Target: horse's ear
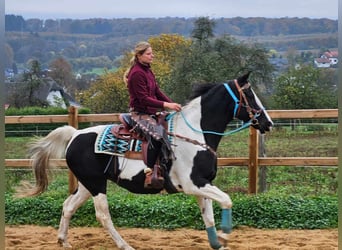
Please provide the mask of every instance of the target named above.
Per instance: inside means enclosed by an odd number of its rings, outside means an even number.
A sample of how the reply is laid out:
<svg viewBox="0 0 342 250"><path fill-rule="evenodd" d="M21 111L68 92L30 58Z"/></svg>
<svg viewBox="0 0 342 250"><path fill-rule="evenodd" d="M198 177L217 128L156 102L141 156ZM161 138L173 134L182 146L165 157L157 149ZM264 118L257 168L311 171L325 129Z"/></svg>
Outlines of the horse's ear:
<svg viewBox="0 0 342 250"><path fill-rule="evenodd" d="M245 75L242 76L237 79L238 83L242 84L240 83L246 83L248 80L249 76L251 72L252 71L248 71Z"/></svg>

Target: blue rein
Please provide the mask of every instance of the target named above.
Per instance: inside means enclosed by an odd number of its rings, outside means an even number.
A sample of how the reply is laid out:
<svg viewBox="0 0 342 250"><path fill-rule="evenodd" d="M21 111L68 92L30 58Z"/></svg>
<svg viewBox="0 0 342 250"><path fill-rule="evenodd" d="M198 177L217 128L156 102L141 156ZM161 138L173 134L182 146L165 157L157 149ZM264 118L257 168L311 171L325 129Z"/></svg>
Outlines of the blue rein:
<svg viewBox="0 0 342 250"><path fill-rule="evenodd" d="M194 128L187 119L182 111L180 111L180 113L186 124L186 125L194 131L198 133L207 134L212 134L221 136L225 136L233 134L242 130L250 126L252 122L252 120L257 118L260 114L255 114L254 117L240 127L233 130L222 133L217 132L213 131L204 131ZM226 89L233 99L235 103L234 112L234 119L236 116L236 114L239 107L239 101L238 99L230 87L227 83L224 83L224 85ZM178 112L172 112L167 118L167 120L169 120Z"/></svg>

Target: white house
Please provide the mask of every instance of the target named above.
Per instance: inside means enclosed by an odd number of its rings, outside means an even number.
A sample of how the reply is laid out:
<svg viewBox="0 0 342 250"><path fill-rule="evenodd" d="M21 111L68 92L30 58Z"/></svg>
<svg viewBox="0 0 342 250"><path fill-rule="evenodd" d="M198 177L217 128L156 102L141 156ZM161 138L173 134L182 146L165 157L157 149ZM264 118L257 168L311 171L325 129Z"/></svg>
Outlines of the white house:
<svg viewBox="0 0 342 250"><path fill-rule="evenodd" d="M322 54L320 58L315 58L314 61L315 66L321 68L327 68L338 64L338 51L332 51L328 50Z"/></svg>

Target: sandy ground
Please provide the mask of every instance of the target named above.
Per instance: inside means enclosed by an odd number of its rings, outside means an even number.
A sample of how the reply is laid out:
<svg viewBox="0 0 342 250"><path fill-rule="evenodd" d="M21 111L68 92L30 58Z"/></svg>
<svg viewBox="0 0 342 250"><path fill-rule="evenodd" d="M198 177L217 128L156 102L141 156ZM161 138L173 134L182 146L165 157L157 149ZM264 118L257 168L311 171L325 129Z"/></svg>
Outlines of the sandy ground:
<svg viewBox="0 0 342 250"><path fill-rule="evenodd" d="M234 230L229 236L229 246L231 250L240 250L251 249L255 250L292 249L323 250L338 249L338 229L328 230L263 230L244 227ZM133 247L138 250L205 250L210 249L205 231L201 231L185 229L170 231L142 229L141 228L133 229L118 228L119 232L126 241ZM56 243L57 235L57 230L51 227L43 227L26 225L24 226L7 226L5 229L6 250L26 250L30 249L37 250L59 250L64 249ZM90 249L97 250L118 249L103 228L83 228L71 228L69 232L69 241L73 247L72 249Z"/></svg>

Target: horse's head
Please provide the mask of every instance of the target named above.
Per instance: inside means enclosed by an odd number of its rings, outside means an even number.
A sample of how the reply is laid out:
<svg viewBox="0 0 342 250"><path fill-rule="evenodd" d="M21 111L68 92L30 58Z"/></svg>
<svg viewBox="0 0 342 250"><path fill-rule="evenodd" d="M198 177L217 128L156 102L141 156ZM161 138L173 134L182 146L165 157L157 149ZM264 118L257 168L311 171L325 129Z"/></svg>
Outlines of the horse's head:
<svg viewBox="0 0 342 250"><path fill-rule="evenodd" d="M273 123L266 111L260 100L255 93L252 88L248 80L250 72L242 76L235 80L234 80L236 88L238 92L239 102L239 106L236 115L237 118L246 122L251 121L251 126L263 133L270 130L273 125Z"/></svg>

